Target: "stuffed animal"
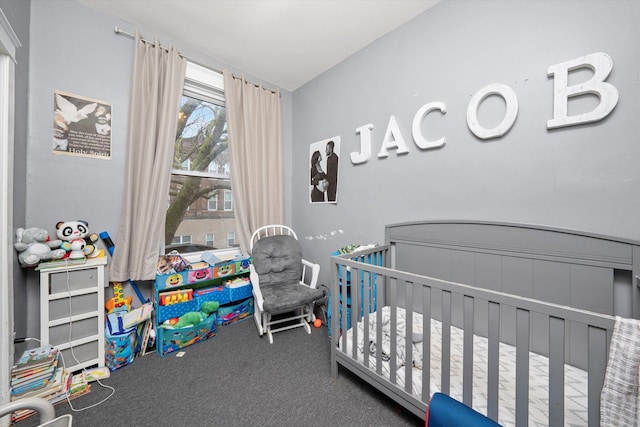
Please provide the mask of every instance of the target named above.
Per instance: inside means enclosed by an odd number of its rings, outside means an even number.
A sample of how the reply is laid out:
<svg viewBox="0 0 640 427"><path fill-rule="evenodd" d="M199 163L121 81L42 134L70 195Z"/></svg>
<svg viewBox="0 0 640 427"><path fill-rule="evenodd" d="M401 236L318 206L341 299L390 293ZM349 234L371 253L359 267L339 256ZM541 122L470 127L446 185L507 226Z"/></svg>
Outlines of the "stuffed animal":
<svg viewBox="0 0 640 427"><path fill-rule="evenodd" d="M188 312L184 314L178 318L170 319L165 322L165 326L176 328L181 328L189 326L193 326L197 325L202 322L212 313L218 310L220 304L216 301L204 301L201 307L201 311L195 312Z"/></svg>
<svg viewBox="0 0 640 427"><path fill-rule="evenodd" d="M88 227L88 222L81 220L75 221L61 221L56 224L57 236L62 242L61 248L67 251L66 258L76 259L86 257L90 258L99 256L101 252L95 245L99 238L96 233L90 233ZM84 246L80 247L80 242L73 242L79 240L83 240Z"/></svg>
<svg viewBox="0 0 640 427"><path fill-rule="evenodd" d="M61 240L51 240L48 231L41 228L34 227L26 229L19 227L16 231L14 247L18 252L18 258L22 267L30 267L38 265L40 262L59 259L63 258L66 252L64 249L60 249Z"/></svg>

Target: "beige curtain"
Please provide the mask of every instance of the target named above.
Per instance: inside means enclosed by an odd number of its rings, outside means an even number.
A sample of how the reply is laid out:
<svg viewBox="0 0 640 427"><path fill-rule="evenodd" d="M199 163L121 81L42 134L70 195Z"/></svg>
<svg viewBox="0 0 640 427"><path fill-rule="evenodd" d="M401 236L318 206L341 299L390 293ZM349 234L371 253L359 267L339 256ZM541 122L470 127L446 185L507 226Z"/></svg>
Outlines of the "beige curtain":
<svg viewBox="0 0 640 427"><path fill-rule="evenodd" d="M154 280L160 248L163 242L165 217L168 200L168 193L181 95L183 90L186 62L172 46L168 49L162 48L158 42L152 44L144 41L136 33L136 49L131 94L128 140L127 166L122 213L110 275L111 281L142 280Z"/></svg>
<svg viewBox="0 0 640 427"><path fill-rule="evenodd" d="M280 94L246 81L242 78L236 78L227 70L223 70L228 129L231 151L231 180L236 226L236 237L244 254L249 252L249 240L253 231L261 226L271 224L281 224L283 220L283 179Z"/></svg>

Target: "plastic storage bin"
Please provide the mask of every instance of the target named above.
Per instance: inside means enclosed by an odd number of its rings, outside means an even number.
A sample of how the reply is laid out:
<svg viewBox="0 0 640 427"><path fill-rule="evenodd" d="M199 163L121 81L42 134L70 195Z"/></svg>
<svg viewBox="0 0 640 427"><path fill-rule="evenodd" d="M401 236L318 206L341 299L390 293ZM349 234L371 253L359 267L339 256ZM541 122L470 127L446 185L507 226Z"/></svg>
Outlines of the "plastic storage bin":
<svg viewBox="0 0 640 427"><path fill-rule="evenodd" d="M123 317L126 312L122 311L108 314L105 327L105 363L110 371L114 371L131 363L134 359L137 336L137 330L136 325L125 330L122 325L122 321Z"/></svg>
<svg viewBox="0 0 640 427"><path fill-rule="evenodd" d="M254 313L254 301L252 296L238 303L226 306L220 307L217 312L218 316L217 325L223 326L246 318Z"/></svg>
<svg viewBox="0 0 640 427"><path fill-rule="evenodd" d="M216 313L212 313L202 322L196 325L182 328L175 328L159 325L158 332L156 339L163 354L170 353L182 348L212 337L216 335Z"/></svg>

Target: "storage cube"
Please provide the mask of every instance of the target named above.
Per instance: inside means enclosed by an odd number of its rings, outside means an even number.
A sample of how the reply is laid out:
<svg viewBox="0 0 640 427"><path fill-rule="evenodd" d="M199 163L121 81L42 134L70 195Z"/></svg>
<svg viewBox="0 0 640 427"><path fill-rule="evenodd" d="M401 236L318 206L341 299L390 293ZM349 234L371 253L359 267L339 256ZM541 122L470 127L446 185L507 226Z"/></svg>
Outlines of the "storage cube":
<svg viewBox="0 0 640 427"><path fill-rule="evenodd" d="M196 343L209 338L215 336L216 332L216 313L213 313L202 322L197 325L181 328L171 328L161 325L158 328L158 333L156 338L162 354L170 353L182 348Z"/></svg>
<svg viewBox="0 0 640 427"><path fill-rule="evenodd" d="M227 325L245 318L254 313L254 304L253 297L249 297L239 303L220 307L217 313L218 317L217 324L221 326Z"/></svg>

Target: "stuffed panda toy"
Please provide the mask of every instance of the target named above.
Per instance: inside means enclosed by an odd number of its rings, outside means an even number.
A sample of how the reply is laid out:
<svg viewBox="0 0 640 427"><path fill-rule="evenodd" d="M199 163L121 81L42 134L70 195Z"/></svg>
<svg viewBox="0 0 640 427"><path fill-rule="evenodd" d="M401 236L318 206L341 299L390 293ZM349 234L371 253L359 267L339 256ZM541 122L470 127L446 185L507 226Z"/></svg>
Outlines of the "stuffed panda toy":
<svg viewBox="0 0 640 427"><path fill-rule="evenodd" d="M94 243L98 241L98 234L89 232L88 222L83 220L76 221L61 221L56 224L56 234L59 239L63 241L60 247L67 251L65 258L76 259L86 257L90 258L99 256L101 252Z"/></svg>

